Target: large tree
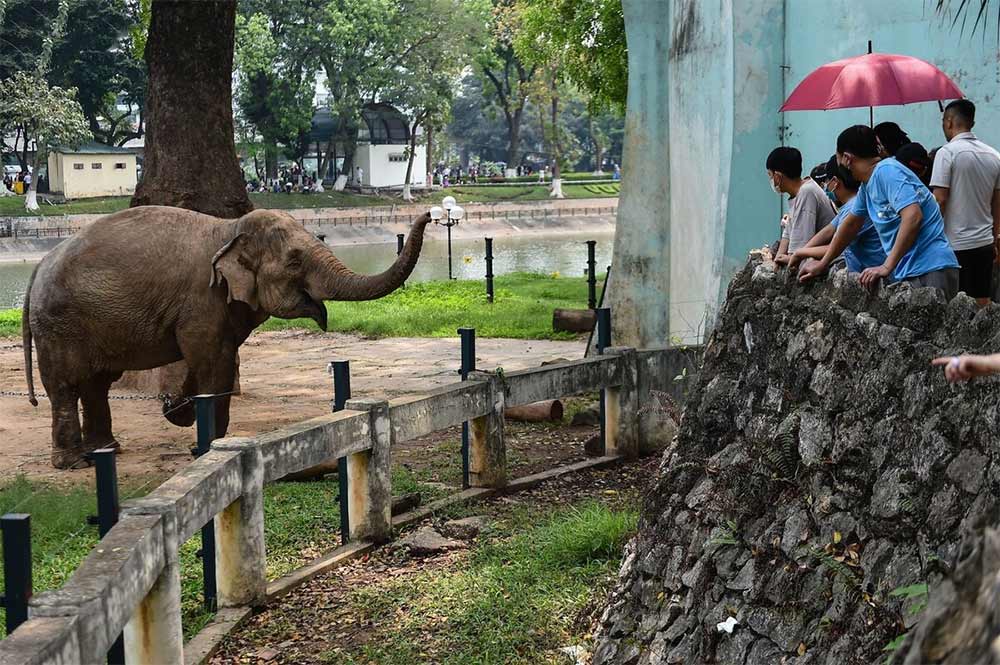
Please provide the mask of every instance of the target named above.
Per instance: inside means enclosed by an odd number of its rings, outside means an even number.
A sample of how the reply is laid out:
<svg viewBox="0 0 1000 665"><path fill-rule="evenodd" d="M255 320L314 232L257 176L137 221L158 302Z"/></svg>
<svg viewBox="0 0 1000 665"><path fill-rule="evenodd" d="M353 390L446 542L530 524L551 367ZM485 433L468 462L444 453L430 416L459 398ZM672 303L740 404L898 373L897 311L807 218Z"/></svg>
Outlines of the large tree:
<svg viewBox="0 0 1000 665"><path fill-rule="evenodd" d="M519 27L518 11L514 0L494 0L488 23L488 37L486 46L478 56L477 65L486 82L485 89L489 91L487 98L499 108L505 120L507 137L507 166L509 174L520 162L522 157L521 146L521 133L529 98L529 85L537 72L537 65L526 65L515 50L514 43Z"/></svg>
<svg viewBox="0 0 1000 665"><path fill-rule="evenodd" d="M149 82L145 109L146 133L143 177L132 199L132 205L171 205L222 217L238 217L253 209L245 188L235 149L232 107L232 82L236 0L153 0L149 32L145 47L145 60L148 68Z"/></svg>

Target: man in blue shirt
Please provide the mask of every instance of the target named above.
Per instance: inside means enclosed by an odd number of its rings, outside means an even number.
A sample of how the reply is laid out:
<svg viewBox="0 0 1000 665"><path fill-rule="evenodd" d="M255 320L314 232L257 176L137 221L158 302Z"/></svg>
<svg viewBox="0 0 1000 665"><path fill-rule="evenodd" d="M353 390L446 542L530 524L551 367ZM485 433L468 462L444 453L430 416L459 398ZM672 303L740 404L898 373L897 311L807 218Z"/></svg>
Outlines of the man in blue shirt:
<svg viewBox="0 0 1000 665"><path fill-rule="evenodd" d="M794 253L790 262L792 268L805 259L819 260L824 256L837 229L850 210L861 185L849 172L838 164L835 154L824 167L824 189L828 196L840 210L831 223L815 234L805 246ZM849 272L862 273L865 269L882 265L887 258L872 221L866 220L861 230L842 254Z"/></svg>
<svg viewBox="0 0 1000 665"><path fill-rule="evenodd" d="M864 286L873 287L881 280L890 276L899 281L909 281L915 286L931 286L941 289L949 299L957 294L959 264L944 232L944 224L938 205L933 196L914 173L894 159L879 159L874 130L862 125L856 125L843 131L837 139L837 162L863 185L835 234L825 255L815 263L801 268L799 280L805 282L826 272L833 260L842 253L861 231L866 220L871 220L887 257L882 265L865 269L859 279Z"/></svg>

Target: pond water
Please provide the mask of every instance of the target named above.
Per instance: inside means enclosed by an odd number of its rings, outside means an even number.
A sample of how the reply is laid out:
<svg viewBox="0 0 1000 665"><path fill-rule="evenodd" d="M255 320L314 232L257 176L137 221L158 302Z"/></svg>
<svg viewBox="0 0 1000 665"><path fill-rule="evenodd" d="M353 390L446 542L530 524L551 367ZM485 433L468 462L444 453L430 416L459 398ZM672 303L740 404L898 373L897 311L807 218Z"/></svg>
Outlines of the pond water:
<svg viewBox="0 0 1000 665"><path fill-rule="evenodd" d="M520 236L502 237L494 239L494 275L500 275L513 272L526 272L559 273L564 276L583 276L586 268L587 253L586 240L597 240L596 253L598 275L605 271L611 260L613 233L586 233L551 236ZM351 269L364 273L377 273L389 266L395 257L395 244L337 246L333 248L338 257ZM469 240L452 241L453 275L460 279L485 279L485 245L483 239ZM0 309L22 306L25 289L35 263L0 263ZM446 241L435 239L424 241L420 258L409 281L425 281L446 279L448 274L448 250Z"/></svg>

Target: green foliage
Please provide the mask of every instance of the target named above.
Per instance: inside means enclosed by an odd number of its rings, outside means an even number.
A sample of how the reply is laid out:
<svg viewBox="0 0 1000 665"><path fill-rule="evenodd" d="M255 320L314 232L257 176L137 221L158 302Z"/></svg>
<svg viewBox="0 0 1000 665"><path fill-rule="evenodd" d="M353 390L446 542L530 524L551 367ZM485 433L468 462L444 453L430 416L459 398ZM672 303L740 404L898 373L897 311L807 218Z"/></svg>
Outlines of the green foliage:
<svg viewBox="0 0 1000 665"><path fill-rule="evenodd" d="M615 510L591 501L541 516L528 507L517 511L497 527L506 538L484 543L455 571L419 573L401 580L387 579L353 592L350 601L367 621L376 622L379 638L362 647L360 654L346 654L339 650L328 652L325 662L377 662L387 665L432 662L453 665L469 663L499 663L522 664L546 662L552 650L580 638L573 633L573 619L591 598L595 587L606 583L613 573L625 543L636 528L637 512L631 506ZM419 643L413 642L413 634L421 634Z"/></svg>
<svg viewBox="0 0 1000 665"><path fill-rule="evenodd" d="M458 327L471 326L476 328L478 336L524 339L572 339L574 334L552 331L552 312L554 308L579 307L586 303L586 278L554 278L544 275L517 273L495 277L495 303L486 302L484 282L473 280L427 282L410 284L381 299L364 302L327 302L329 331L356 332L375 337L453 337ZM317 329L315 323L308 319L284 320L271 318L260 329L271 330L294 328Z"/></svg>
<svg viewBox="0 0 1000 665"><path fill-rule="evenodd" d="M87 122L76 99L76 90L72 88L66 89L50 86L43 80L26 72L17 72L10 78L0 81L0 126L23 126L33 136L42 154L56 145L76 146L91 137Z"/></svg>
<svg viewBox="0 0 1000 665"><path fill-rule="evenodd" d="M0 337L9 337L21 334L21 309L6 309L0 311Z"/></svg>
<svg viewBox="0 0 1000 665"><path fill-rule="evenodd" d="M627 56L624 14L620 0L517 0L519 27L514 45L519 57L532 64L557 63L561 74L571 81L587 94L593 108L611 108L623 114L627 95Z"/></svg>

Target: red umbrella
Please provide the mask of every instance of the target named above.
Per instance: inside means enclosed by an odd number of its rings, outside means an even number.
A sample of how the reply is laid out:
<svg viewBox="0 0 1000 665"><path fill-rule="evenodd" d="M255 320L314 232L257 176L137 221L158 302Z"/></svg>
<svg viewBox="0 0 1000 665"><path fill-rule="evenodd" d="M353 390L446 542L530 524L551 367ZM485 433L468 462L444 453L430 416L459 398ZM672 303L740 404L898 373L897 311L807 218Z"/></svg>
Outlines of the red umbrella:
<svg viewBox="0 0 1000 665"><path fill-rule="evenodd" d="M810 74L799 84L781 107L780 111L817 110L898 105L920 102L961 98L965 95L950 78L932 64L910 56L880 53L871 53L864 55L840 60L821 66Z"/></svg>

